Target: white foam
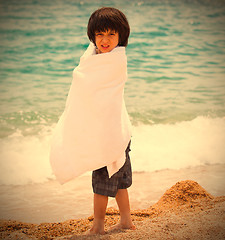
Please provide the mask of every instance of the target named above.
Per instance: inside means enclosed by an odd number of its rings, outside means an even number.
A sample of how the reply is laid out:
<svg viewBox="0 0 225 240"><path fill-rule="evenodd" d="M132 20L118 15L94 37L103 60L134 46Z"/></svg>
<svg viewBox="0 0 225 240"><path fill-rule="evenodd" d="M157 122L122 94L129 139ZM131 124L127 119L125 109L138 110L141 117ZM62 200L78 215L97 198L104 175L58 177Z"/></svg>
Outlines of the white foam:
<svg viewBox="0 0 225 240"><path fill-rule="evenodd" d="M48 158L49 155L50 131L45 129L45 131L43 131L37 136L23 136L20 131L17 131L13 134L7 138L1 139L0 143L1 147L0 158L0 184L6 184L21 185L31 183L41 183L53 178L52 172Z"/></svg>
<svg viewBox="0 0 225 240"><path fill-rule="evenodd" d="M136 171L154 171L164 169L177 169L200 165L210 164L225 163L225 150L224 146L225 140L225 118L218 118L214 119L203 117L198 117L191 121L186 121L171 125L170 124L162 125L163 124L148 126L139 126L134 128L133 132L131 158L132 156L133 170Z"/></svg>
<svg viewBox="0 0 225 240"><path fill-rule="evenodd" d="M131 155L133 171L142 171L149 172L164 169L177 169L200 165L210 164L225 163L225 150L224 146L225 140L225 118L214 118L198 117L191 121L182 122L175 124L167 124L145 125L138 126L133 128L133 132L132 143L130 155ZM0 140L1 151L0 152L0 184L22 185L32 183L42 183L54 178L49 161L49 151L51 134L53 127L45 128L37 136L23 136L18 130L12 135L6 138Z"/></svg>

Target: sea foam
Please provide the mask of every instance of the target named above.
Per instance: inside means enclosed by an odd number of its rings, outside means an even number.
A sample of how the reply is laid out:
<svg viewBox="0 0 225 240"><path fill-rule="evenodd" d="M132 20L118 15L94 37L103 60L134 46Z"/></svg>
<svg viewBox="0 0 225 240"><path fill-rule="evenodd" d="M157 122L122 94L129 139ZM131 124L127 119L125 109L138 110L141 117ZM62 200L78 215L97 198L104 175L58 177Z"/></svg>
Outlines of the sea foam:
<svg viewBox="0 0 225 240"><path fill-rule="evenodd" d="M217 164L225 163L225 150L224 146L225 140L225 118L216 118L198 117L191 121L185 121L174 124L159 124L150 126L148 125L135 127L133 132L132 147L133 151L131 153L133 168L134 171L154 171L164 169L177 169L198 166L198 165Z"/></svg>
<svg viewBox="0 0 225 240"><path fill-rule="evenodd" d="M133 172L150 172L165 169L177 169L210 164L221 164L225 163L225 150L224 146L225 138L225 118L216 118L198 117L191 121L185 121L174 124L166 124L142 125L133 127L131 150L130 154L132 163ZM38 135L28 136L24 136L19 130L7 137L0 140L1 151L0 154L0 184L15 185L23 185L33 183L44 183L54 178L49 161L49 153L51 137L54 126L49 128L45 127Z"/></svg>

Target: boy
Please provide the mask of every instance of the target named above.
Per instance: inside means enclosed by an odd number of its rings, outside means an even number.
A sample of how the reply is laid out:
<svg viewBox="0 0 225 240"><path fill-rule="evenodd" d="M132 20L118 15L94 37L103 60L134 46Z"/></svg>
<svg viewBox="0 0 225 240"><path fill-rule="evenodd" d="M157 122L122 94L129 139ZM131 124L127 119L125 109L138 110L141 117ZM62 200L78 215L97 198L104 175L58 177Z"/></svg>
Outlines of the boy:
<svg viewBox="0 0 225 240"><path fill-rule="evenodd" d="M131 220L129 201L127 189L132 183L132 178L131 165L129 156L131 133L131 125L124 101L124 88L127 77L127 60L125 51L128 41L130 30L127 20L124 14L115 8L104 7L94 12L89 19L87 33L91 42L85 53L81 56L79 65L73 70L73 79L67 99L65 109L58 122L53 134L50 153L50 162L54 173L58 181L63 184L88 171L93 171L92 179L92 183L94 195L94 218L93 227L90 229L89 234L104 233L104 221L108 197L115 197L120 211L121 221L113 229L136 229Z"/></svg>
<svg viewBox="0 0 225 240"><path fill-rule="evenodd" d="M92 172L92 183L94 195L94 219L92 228L88 232L87 234L104 234L104 221L108 200L108 196L115 197L120 211L120 223L119 223L110 229L136 229L132 222L130 212L129 198L127 189L132 183L132 178L131 165L129 156L130 146L130 141L125 152L126 158L124 165L110 178L107 171L107 167L104 167ZM91 16L88 23L87 32L90 41L93 42L96 47L96 54L104 54L109 53L118 46L127 47L130 30L128 22L124 14L120 10L113 8L105 7L95 11Z"/></svg>

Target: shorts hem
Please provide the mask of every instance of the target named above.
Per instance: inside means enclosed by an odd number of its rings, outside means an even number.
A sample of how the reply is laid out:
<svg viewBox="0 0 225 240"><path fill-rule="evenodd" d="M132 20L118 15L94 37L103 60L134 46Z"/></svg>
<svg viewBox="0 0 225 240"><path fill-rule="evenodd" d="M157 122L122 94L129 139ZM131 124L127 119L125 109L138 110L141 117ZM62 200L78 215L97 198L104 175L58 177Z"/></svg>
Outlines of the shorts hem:
<svg viewBox="0 0 225 240"><path fill-rule="evenodd" d="M93 191L96 195L97 194L101 195L115 198L117 193L119 189L128 189L132 184L132 183L127 187L119 187L116 192L115 194L105 193L107 192L98 191L93 189Z"/></svg>

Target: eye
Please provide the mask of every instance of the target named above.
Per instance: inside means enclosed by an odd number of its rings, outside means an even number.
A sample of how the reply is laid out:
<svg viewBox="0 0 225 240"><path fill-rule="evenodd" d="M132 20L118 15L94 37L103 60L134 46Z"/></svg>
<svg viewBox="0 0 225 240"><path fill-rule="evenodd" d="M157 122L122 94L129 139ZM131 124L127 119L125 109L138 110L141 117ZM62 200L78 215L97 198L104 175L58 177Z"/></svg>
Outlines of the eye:
<svg viewBox="0 0 225 240"><path fill-rule="evenodd" d="M95 33L95 36L102 36L104 34L100 33Z"/></svg>

